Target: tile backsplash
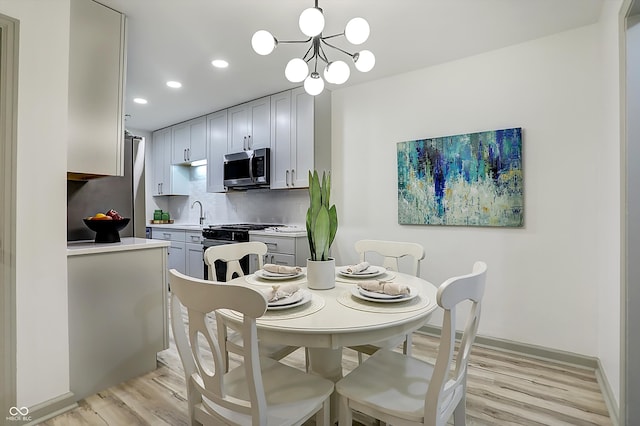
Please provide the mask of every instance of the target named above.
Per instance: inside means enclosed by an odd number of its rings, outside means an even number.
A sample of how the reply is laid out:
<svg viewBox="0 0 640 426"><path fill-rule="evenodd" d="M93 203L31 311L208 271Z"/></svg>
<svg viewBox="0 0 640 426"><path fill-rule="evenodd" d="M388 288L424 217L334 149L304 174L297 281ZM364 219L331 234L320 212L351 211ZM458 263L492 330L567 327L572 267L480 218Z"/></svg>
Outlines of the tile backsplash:
<svg viewBox="0 0 640 426"><path fill-rule="evenodd" d="M198 224L200 209L198 205L192 206L196 199L202 203L205 216L205 224L234 223L259 223L304 224L308 203L308 189L282 190L256 189L245 191L233 191L226 193L206 193L206 166L191 167L190 174L190 196L152 197L158 207L169 211L171 217L177 223L183 223Z"/></svg>

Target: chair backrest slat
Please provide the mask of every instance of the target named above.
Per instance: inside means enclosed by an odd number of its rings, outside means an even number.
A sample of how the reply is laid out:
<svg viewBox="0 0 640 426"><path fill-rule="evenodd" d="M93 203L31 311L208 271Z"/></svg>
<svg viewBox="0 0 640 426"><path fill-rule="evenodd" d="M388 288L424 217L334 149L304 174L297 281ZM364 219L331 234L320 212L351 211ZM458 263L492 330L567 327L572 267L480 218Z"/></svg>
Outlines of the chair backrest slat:
<svg viewBox="0 0 640 426"><path fill-rule="evenodd" d="M437 304L444 309L444 313L440 344L433 372L425 400L425 419L432 418L430 424L445 424L466 392L466 378L471 347L476 337L481 309L481 302L484 292L487 267L485 263L479 261L474 264L472 273L448 279L438 288L437 297ZM471 302L460 344L457 350L455 349L456 325L456 318L458 314L459 304L466 301ZM455 369L451 374L451 366L455 358Z"/></svg>
<svg viewBox="0 0 640 426"><path fill-rule="evenodd" d="M411 256L411 268L406 272L416 276L420 276L420 262L425 256L425 250L420 244L409 242L374 240L360 240L355 243L355 249L359 254L361 262L368 260L367 254L376 253L384 258L381 266L390 270L399 271L399 259L407 256Z"/></svg>
<svg viewBox="0 0 640 426"><path fill-rule="evenodd" d="M215 262L219 260L226 263L227 269L225 281L229 281L237 276L244 276L244 272L239 261L247 255L256 255L258 259L258 270L264 266L264 256L266 255L268 248L264 242L252 241L246 242L220 245L207 248L204 253L204 260L209 268L209 280L216 281L216 269Z"/></svg>

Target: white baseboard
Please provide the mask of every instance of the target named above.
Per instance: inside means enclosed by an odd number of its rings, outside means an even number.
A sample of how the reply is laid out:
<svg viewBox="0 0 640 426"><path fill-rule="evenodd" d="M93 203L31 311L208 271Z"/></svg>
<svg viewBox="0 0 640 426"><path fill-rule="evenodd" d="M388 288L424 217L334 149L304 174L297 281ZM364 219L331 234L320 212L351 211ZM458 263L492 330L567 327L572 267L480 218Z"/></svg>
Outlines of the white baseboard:
<svg viewBox="0 0 640 426"><path fill-rule="evenodd" d="M68 392L59 396L35 405L29 408L29 413L30 421L23 426L37 425L45 421L77 407L75 395L71 392Z"/></svg>
<svg viewBox="0 0 640 426"><path fill-rule="evenodd" d="M598 358L598 364L595 372L597 380L603 395L604 400L606 404L610 417L613 426L620 426L619 407L617 403L613 393L609 382L605 374L600 361Z"/></svg>

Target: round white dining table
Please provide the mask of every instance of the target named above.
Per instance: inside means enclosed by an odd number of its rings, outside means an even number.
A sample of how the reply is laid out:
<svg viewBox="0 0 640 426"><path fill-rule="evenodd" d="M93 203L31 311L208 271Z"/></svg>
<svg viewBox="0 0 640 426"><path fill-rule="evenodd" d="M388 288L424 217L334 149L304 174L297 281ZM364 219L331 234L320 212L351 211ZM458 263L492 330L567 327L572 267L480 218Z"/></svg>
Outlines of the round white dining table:
<svg viewBox="0 0 640 426"><path fill-rule="evenodd" d="M264 316L257 319L258 338L262 341L308 348L310 371L335 382L342 378L342 348L380 342L408 334L423 326L437 306L436 299L437 288L428 281L414 276L393 271L386 271L383 275L371 279L387 280L412 287L413 297L408 300L400 302L374 302L362 299L353 294L359 278L345 277L338 273L339 266L336 270L336 284L334 288L326 290L316 290L308 289L305 275L293 280L281 281L273 281L260 278L254 274L234 279L230 283L245 285L258 289L267 289L274 285L297 284L310 300L301 306L286 309L272 310L268 309ZM221 311L224 318L237 323L241 321L241 317L233 311ZM331 404L332 418L336 417L337 405L335 393Z"/></svg>

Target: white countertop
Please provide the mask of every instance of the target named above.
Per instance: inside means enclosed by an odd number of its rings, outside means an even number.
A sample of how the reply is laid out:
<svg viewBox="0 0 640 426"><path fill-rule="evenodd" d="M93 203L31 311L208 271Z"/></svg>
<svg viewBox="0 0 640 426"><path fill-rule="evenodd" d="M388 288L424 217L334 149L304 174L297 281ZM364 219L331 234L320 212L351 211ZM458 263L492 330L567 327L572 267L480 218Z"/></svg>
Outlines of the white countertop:
<svg viewBox="0 0 640 426"><path fill-rule="evenodd" d="M92 240L72 241L68 242L67 247L67 255L70 256L102 253L111 252L168 247L171 243L170 241L129 237L123 237L119 243L96 243Z"/></svg>
<svg viewBox="0 0 640 426"><path fill-rule="evenodd" d="M174 224L148 224L147 227L156 228L170 229L174 229L192 231L200 231L204 228L209 226L208 225L188 224L172 223Z"/></svg>
<svg viewBox="0 0 640 426"><path fill-rule="evenodd" d="M257 230L251 231L248 233L255 235L277 236L284 237L302 237L307 235L305 226L293 225L288 226L284 226L273 228L269 228L262 230Z"/></svg>

